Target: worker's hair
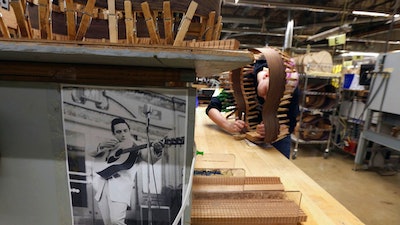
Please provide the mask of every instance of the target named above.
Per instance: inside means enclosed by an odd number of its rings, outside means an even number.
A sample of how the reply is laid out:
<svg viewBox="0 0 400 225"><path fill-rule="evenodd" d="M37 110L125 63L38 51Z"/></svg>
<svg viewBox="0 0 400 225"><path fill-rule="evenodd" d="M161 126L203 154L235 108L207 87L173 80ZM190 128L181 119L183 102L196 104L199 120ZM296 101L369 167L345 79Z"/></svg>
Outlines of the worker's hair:
<svg viewBox="0 0 400 225"><path fill-rule="evenodd" d="M264 59L260 59L262 60L256 60L255 64L254 62L253 71L253 73L256 77L258 75L256 74L264 69L262 68L268 68L268 65L266 60Z"/></svg>
<svg viewBox="0 0 400 225"><path fill-rule="evenodd" d="M111 130L114 135L115 130L114 126L117 124L124 123L128 126L129 130L130 128L129 124L123 119L121 118L116 118L112 120L111 125Z"/></svg>

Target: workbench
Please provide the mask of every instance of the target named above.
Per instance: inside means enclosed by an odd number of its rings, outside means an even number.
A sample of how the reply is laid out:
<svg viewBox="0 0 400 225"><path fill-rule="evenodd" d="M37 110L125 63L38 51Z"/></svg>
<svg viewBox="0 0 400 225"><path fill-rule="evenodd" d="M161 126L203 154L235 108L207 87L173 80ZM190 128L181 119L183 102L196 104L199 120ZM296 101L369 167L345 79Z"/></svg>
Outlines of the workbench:
<svg viewBox="0 0 400 225"><path fill-rule="evenodd" d="M245 172L246 176L261 176L280 177L286 191L300 191L302 195L300 207L307 215L307 222L303 223L305 225L327 225L331 224L352 225L363 224L361 221L312 179L278 151L272 147L261 147L245 140L235 140L232 135L227 133L218 127L209 119L205 113L205 107L200 105L196 109L195 132L195 144L198 151L203 152L204 155L209 154L221 154L234 155L234 164L235 168L243 168Z"/></svg>

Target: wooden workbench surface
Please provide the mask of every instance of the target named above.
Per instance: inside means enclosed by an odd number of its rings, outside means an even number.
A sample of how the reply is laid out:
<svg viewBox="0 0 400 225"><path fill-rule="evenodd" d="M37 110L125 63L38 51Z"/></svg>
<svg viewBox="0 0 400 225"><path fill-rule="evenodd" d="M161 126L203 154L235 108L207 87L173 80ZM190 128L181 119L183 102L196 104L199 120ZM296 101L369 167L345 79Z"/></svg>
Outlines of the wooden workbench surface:
<svg viewBox="0 0 400 225"><path fill-rule="evenodd" d="M274 148L262 148L244 140L236 140L230 135L226 133L216 126L206 115L204 106L200 106L196 109L195 142L197 150L204 152L204 155L211 154L230 154L235 156L234 164L235 168L243 168L247 176L278 176L283 184L286 191L300 191L302 195L301 203L300 207L304 210L308 217L307 222L303 223L305 225L327 225L331 224L344 225L355 225L363 223L306 174Z"/></svg>

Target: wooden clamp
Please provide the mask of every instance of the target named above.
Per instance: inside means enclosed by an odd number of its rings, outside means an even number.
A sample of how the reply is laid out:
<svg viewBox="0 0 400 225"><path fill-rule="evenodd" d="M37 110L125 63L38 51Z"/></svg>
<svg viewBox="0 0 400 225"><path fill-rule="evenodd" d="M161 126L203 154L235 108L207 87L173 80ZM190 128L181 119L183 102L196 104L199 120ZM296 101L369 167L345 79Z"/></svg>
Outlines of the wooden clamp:
<svg viewBox="0 0 400 225"><path fill-rule="evenodd" d="M3 37L7 38L11 38L8 28L4 22L3 17L3 16L0 12L0 30L2 34Z"/></svg>
<svg viewBox="0 0 400 225"><path fill-rule="evenodd" d="M205 41L211 41L213 39L214 25L215 17L216 13L217 12L213 11L209 13L209 16L207 22L207 26L205 32L206 32L205 37Z"/></svg>
<svg viewBox="0 0 400 225"><path fill-rule="evenodd" d="M38 9L39 17L39 27L40 35L41 39L45 39L52 40L52 31L51 12L51 2L50 4L49 0L40 0L38 1L39 5L39 11Z"/></svg>
<svg viewBox="0 0 400 225"><path fill-rule="evenodd" d="M188 30L192 19L196 10L199 4L193 1L190 4L188 9L182 20L178 29L178 32L175 38L175 40L173 46L181 46Z"/></svg>
<svg viewBox="0 0 400 225"><path fill-rule="evenodd" d="M109 33L109 37L110 43L118 43L118 28L116 11L115 4L115 0L107 0L108 8L108 15Z"/></svg>
<svg viewBox="0 0 400 225"><path fill-rule="evenodd" d="M127 43L132 44L137 42L137 33L135 32L136 30L136 15L135 13L135 18L133 17L132 8L132 4L130 0L125 0L124 3L125 17L126 35Z"/></svg>
<svg viewBox="0 0 400 225"><path fill-rule="evenodd" d="M159 44L160 42L160 38L158 32L156 28L155 21L152 15L148 2L142 2L141 5L143 13L145 18L146 24L149 34L152 44Z"/></svg>
<svg viewBox="0 0 400 225"><path fill-rule="evenodd" d="M220 36L222 28L222 16L219 16L216 24L214 28L213 36L213 40L219 40L220 38Z"/></svg>
<svg viewBox="0 0 400 225"><path fill-rule="evenodd" d="M11 5L14 11L18 26L22 37L32 38L32 32L26 19L25 14L24 6L22 5L21 1L17 0L13 0L11 1L10 2L10 6Z"/></svg>
<svg viewBox="0 0 400 225"><path fill-rule="evenodd" d="M88 0L83 12L83 15L78 29L77 33L75 37L75 40L83 40L84 37L91 22L91 18L93 17L93 12L96 0Z"/></svg>
<svg viewBox="0 0 400 225"><path fill-rule="evenodd" d="M172 27L173 20L172 19L172 15L170 7L170 1L164 1L163 4L163 13L164 17L163 18L164 24L164 28L166 43L169 44L173 44L174 37Z"/></svg>
<svg viewBox="0 0 400 225"><path fill-rule="evenodd" d="M75 17L76 13L74 9L74 5L73 0L65 0L66 6L66 13L67 29L68 39L71 40L75 40L76 34L76 28Z"/></svg>

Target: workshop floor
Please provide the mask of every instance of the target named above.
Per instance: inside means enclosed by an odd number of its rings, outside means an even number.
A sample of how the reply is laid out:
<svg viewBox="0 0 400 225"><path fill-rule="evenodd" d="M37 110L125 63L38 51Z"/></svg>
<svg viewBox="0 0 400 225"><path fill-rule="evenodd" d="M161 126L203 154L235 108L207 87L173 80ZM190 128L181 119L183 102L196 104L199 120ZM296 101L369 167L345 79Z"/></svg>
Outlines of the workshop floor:
<svg viewBox="0 0 400 225"><path fill-rule="evenodd" d="M354 171L354 156L338 150L331 151L327 159L323 159L323 151L320 146L306 145L300 145L298 151L297 158L291 161L312 178L327 191L363 222L367 225L400 225L400 174L399 167L394 167L397 172L393 175L380 175L377 171L369 170L360 170Z"/></svg>

